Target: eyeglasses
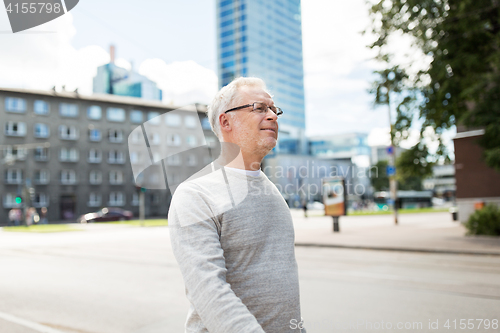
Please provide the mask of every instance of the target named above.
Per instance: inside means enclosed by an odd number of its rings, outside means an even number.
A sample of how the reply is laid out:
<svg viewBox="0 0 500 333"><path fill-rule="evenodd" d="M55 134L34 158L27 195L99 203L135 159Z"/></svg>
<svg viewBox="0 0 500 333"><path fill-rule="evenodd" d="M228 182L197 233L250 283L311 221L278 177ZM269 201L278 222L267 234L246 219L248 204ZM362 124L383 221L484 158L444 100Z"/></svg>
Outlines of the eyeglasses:
<svg viewBox="0 0 500 333"><path fill-rule="evenodd" d="M265 104L261 102L254 102L253 104L249 104L233 108L228 110L223 113L225 113L242 109L252 106L253 106L253 111L254 111L260 114L266 114L268 109L272 109L270 110L275 113L278 117L282 115L283 113L282 109L278 107L274 106L268 106Z"/></svg>

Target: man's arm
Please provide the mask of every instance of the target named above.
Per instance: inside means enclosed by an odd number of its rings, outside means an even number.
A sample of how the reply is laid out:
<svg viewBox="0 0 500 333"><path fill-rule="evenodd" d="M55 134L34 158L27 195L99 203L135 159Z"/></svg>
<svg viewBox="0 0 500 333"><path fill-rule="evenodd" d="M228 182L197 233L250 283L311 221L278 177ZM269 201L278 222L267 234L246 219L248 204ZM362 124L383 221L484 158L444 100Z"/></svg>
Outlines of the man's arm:
<svg viewBox="0 0 500 333"><path fill-rule="evenodd" d="M168 217L170 234L173 252L179 264L186 288L187 296L205 326L210 332L223 333L242 332L265 333L256 319L242 302L235 294L226 280L226 271L224 254L220 242L213 212L207 200L194 185L182 184L176 191L170 209Z"/></svg>

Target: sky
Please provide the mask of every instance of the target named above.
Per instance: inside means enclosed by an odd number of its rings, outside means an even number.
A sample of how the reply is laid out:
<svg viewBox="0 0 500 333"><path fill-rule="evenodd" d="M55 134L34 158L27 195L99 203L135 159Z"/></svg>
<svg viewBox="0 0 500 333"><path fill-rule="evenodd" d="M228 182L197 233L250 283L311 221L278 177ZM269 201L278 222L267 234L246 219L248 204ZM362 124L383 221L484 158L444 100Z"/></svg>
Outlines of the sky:
<svg viewBox="0 0 500 333"><path fill-rule="evenodd" d="M144 0L140 1L122 0L81 0L71 12L45 24L20 33L12 34L6 12L0 7L0 86L43 89L65 85L67 90L79 89L82 94L92 94L92 80L98 66L109 62L109 44L115 45L118 66L130 67L158 83L159 88L163 89L164 102L180 106L195 102L209 103L217 90L216 59L216 31L215 0ZM325 135L355 132L368 133L370 145L388 144L389 121L387 108L373 108L372 102L373 98L368 92L373 70L381 67L372 60L374 53L366 47L372 37L360 34L369 24L365 0L302 0L303 49L306 114L306 135Z"/></svg>

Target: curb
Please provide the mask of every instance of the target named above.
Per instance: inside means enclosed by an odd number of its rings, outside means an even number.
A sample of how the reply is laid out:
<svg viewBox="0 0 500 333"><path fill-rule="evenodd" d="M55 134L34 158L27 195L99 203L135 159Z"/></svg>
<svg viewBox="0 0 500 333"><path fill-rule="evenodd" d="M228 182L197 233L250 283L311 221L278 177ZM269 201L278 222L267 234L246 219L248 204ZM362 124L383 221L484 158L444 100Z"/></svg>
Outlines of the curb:
<svg viewBox="0 0 500 333"><path fill-rule="evenodd" d="M401 252L428 253L442 254L463 255L491 256L500 256L500 252L490 252L468 251L460 251L440 249L428 249L408 248L386 247L366 246L344 245L332 244L310 243L295 243L295 246L306 247L333 248L353 249L364 250L386 251Z"/></svg>

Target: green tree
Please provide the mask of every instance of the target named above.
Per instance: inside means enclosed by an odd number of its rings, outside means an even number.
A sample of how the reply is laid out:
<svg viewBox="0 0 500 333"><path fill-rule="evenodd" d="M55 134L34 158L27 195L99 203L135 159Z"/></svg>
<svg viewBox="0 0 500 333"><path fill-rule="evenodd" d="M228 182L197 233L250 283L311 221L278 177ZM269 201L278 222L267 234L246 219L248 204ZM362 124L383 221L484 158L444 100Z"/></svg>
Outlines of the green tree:
<svg viewBox="0 0 500 333"><path fill-rule="evenodd" d="M371 168L370 173L371 179L370 177L371 184L375 190L376 191L385 191L389 190L389 178L386 171L388 165L388 161L382 160L377 162L375 166Z"/></svg>
<svg viewBox="0 0 500 333"><path fill-rule="evenodd" d="M377 164L371 168L371 176L370 180L373 187L375 191L388 191L390 187L389 184L389 178L387 175L387 171L388 161L384 160L377 162ZM399 173L399 171L397 175L398 187L399 190L422 190L422 182L427 174L423 175L416 173ZM397 168L400 167L399 163L400 159L398 159ZM418 167L414 169L420 170Z"/></svg>
<svg viewBox="0 0 500 333"><path fill-rule="evenodd" d="M436 156L448 156L449 153L442 141L441 133L456 125L485 128L485 134L480 141L483 148L486 163L500 171L500 0L381 0L370 4L370 14L373 20L369 30L378 37L369 47L378 50L377 59L387 64L388 69L395 68L404 71L399 64L394 64L387 47L391 36L398 33L411 37L415 46L432 59L430 66L414 75L407 75L399 87L401 99L410 95L404 92L415 92L419 97L412 100L419 105L414 107L397 109L397 119L403 119L393 127L394 136L404 138L412 125L412 119L418 119L421 124L421 139L425 129L429 126L433 128L439 142ZM377 85L384 89L383 80L376 80L374 93ZM429 161L429 150L425 148L426 154L425 159ZM414 156L407 155L409 161L415 160ZM420 162L417 167L426 168ZM428 145L423 139L421 145ZM403 169L410 164L405 162Z"/></svg>

